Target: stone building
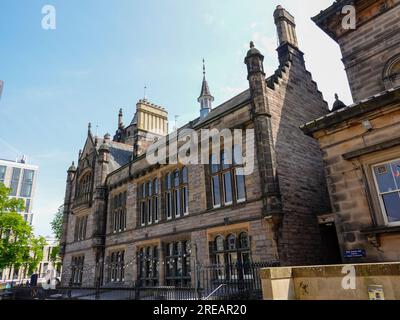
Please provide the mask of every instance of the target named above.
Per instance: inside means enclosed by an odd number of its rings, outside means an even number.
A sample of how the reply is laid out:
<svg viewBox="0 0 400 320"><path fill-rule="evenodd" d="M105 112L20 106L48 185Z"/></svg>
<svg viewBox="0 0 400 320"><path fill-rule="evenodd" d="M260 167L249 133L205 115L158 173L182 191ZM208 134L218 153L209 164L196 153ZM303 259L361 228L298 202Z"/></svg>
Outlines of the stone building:
<svg viewBox="0 0 400 320"><path fill-rule="evenodd" d="M354 101L352 105L346 106L337 98L332 113L308 123L302 127L303 131L319 141L323 154L333 213L321 218L327 223L335 223L342 258L344 263L365 262L391 262L400 260L400 77L400 0L382 1L363 1L338 1L313 19L317 25L334 39L340 46ZM351 4L355 7L356 29L344 29L342 23L342 6Z"/></svg>
<svg viewBox="0 0 400 320"><path fill-rule="evenodd" d="M146 150L168 134L167 110L144 99L137 103L135 116L128 126L124 126L122 110L118 117L118 128L113 140L108 133L102 138L94 137L89 126L86 143L79 155L78 163L71 166L68 171L65 199L64 227L62 240L63 272L62 281L64 285L92 286L97 283L106 286L128 286L137 281L144 286L172 285L179 286L194 285L195 265L225 264L243 262L277 261L283 265L323 263L326 250L321 238L317 215L330 212L330 204L327 195L322 156L317 141L301 133L300 125L327 114L328 107L305 65L304 56L298 45L294 17L279 5L274 14L280 44L277 50L280 63L273 76L266 77L263 66L264 57L252 42L245 58L249 88L217 107L212 107L213 97L204 72L199 102L201 115L178 130L227 129L253 129L256 154L253 173L244 176L237 173L241 166L234 161L229 164L227 153L207 154L212 159L220 155L225 161L219 164L192 164L188 165L168 163L152 165L147 161ZM247 153L245 145L237 147Z"/></svg>

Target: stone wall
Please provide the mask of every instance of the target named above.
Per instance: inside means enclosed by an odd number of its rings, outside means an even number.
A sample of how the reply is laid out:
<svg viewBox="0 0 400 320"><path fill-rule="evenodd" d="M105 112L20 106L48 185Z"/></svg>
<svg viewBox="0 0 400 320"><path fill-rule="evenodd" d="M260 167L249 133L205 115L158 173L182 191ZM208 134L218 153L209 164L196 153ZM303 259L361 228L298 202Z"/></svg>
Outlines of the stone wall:
<svg viewBox="0 0 400 320"><path fill-rule="evenodd" d="M400 263L392 263L390 264L337 265L335 266L319 266L276 268L262 269L261 275L264 300L370 300L370 291L377 290L382 298L386 300L400 300ZM350 270L356 272L350 274ZM350 280L350 276L355 275Z"/></svg>

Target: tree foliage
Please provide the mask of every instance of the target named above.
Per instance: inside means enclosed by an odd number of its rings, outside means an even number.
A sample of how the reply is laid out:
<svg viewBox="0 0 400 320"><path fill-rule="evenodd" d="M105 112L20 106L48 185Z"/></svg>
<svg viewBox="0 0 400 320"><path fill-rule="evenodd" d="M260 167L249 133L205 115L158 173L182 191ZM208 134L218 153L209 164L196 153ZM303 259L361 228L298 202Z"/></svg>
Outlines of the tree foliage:
<svg viewBox="0 0 400 320"><path fill-rule="evenodd" d="M39 264L43 259L44 252L43 248L47 245L46 240L44 237L39 237L37 238L32 238L30 242L30 250L29 255L26 259L26 265L30 274L34 273L34 272Z"/></svg>
<svg viewBox="0 0 400 320"><path fill-rule="evenodd" d="M15 212L0 213L0 269L4 269L13 265L17 268L26 262L26 258L29 254L29 246L32 235L32 229L24 220L21 215Z"/></svg>
<svg viewBox="0 0 400 320"><path fill-rule="evenodd" d="M32 227L28 224L18 212L24 211L24 203L22 199L18 199L10 198L9 195L11 190L5 187L3 183L0 183L0 270L9 267L13 267L18 268L23 265L28 267L31 273L34 271L39 263L43 258L43 248L46 244L44 237L35 238Z"/></svg>
<svg viewBox="0 0 400 320"><path fill-rule="evenodd" d="M51 223L52 230L54 234L56 239L59 241L61 240L62 230L63 221L64 207L62 206L60 207L59 207L58 211L55 215Z"/></svg>

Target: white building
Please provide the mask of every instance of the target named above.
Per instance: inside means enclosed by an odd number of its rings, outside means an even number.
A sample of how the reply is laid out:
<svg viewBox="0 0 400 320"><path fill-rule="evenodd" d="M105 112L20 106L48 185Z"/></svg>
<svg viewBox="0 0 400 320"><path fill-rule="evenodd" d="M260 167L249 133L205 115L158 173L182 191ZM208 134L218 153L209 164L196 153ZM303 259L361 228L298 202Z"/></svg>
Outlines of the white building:
<svg viewBox="0 0 400 320"><path fill-rule="evenodd" d="M52 279L55 278L59 279L61 275L61 262L59 258L54 261L50 258L54 247L58 246L58 241L53 238L47 237L46 240L47 245L43 249L43 259L38 265L34 273L38 274L38 284L43 283L47 281L46 276ZM4 270L0 270L0 288L5 287L7 283L11 283L14 285L22 284L26 284L30 279L31 274L28 274L26 268L22 267L18 269L12 267Z"/></svg>
<svg viewBox="0 0 400 320"><path fill-rule="evenodd" d="M24 200L25 206L25 210L21 213L26 221L31 225L33 221L33 214L32 209L38 170L39 170L39 166L30 165L26 163L26 159L24 156L21 160L13 161L0 159L0 183L4 183L5 186L12 189L10 196L11 197Z"/></svg>

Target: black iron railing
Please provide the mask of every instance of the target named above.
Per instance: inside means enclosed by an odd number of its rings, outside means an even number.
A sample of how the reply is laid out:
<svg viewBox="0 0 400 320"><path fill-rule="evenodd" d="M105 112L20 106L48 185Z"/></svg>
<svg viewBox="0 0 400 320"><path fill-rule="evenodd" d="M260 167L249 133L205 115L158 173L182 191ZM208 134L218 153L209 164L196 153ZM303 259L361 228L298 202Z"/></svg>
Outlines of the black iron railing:
<svg viewBox="0 0 400 320"><path fill-rule="evenodd" d="M59 287L47 290L41 287L28 288L27 287L8 289L7 299L21 299L25 300L34 299L44 299L51 300L58 299L81 300L255 300L262 299L262 288L260 276L260 269L279 266L278 262L266 262L264 263L232 264L222 265L197 266L192 277L193 280L190 286L186 287L165 286L149 287L142 287L140 281L130 287L120 288L88 287Z"/></svg>

